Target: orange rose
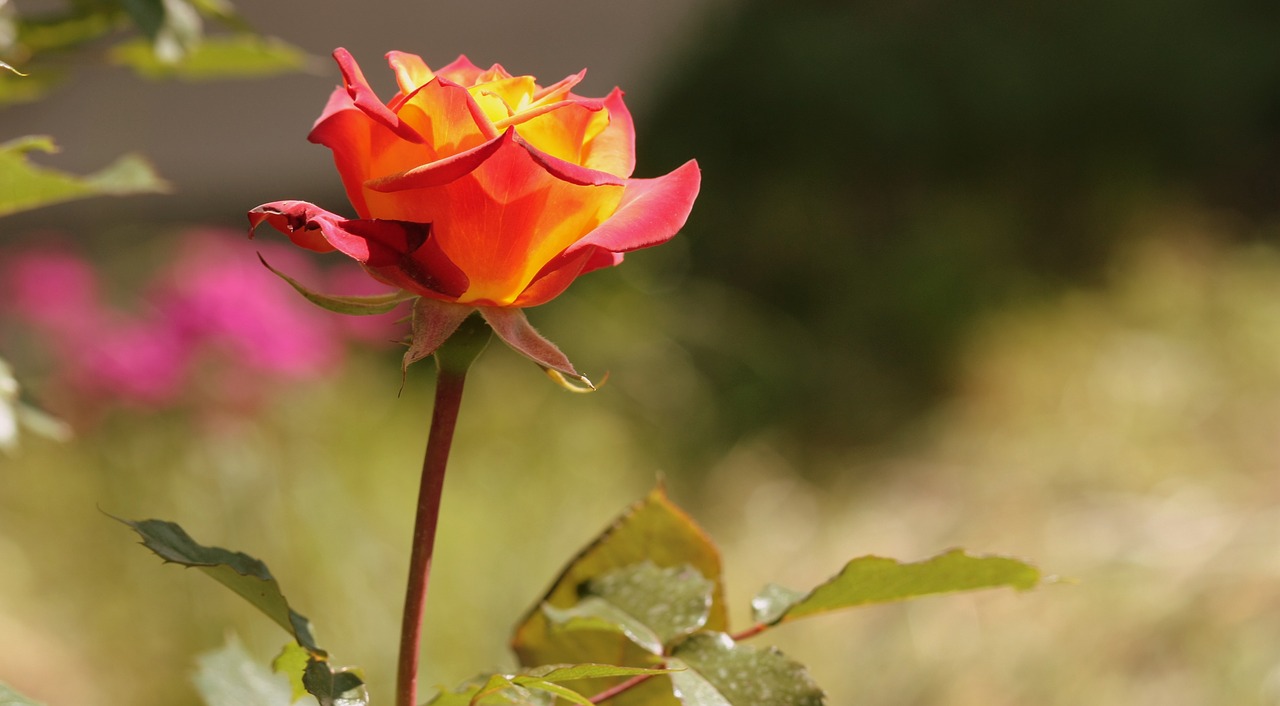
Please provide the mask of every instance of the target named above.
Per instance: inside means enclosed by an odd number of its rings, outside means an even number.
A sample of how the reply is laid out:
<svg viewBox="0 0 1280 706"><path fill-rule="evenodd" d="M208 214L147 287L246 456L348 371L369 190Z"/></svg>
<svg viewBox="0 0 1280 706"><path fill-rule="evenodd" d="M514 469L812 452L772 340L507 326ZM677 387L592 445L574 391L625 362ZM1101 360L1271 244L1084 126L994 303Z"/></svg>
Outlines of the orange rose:
<svg viewBox="0 0 1280 706"><path fill-rule="evenodd" d="M478 308L509 344L500 321L524 321L517 309L541 304L560 294L579 274L620 263L625 252L666 242L683 226L699 188L700 173L694 160L656 179L633 179L635 130L619 89L602 99L583 98L571 92L585 71L543 88L531 76L512 76L498 64L484 71L463 57L433 73L417 55L398 52L387 54L400 91L385 105L375 96L350 53L340 48L334 54L344 77L308 138L331 149L348 196L359 218L350 220L303 201L283 201L258 206L249 213L253 228L267 222L302 247L321 252L338 250L360 262L373 277L423 299L462 306L425 313L448 323Z"/></svg>

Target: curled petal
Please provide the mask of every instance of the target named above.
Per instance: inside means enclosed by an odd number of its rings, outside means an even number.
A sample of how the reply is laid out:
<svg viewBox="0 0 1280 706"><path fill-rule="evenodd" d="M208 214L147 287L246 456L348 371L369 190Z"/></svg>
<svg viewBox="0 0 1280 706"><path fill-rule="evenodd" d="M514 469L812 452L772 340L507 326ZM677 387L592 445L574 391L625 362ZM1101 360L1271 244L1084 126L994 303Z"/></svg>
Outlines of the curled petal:
<svg viewBox="0 0 1280 706"><path fill-rule="evenodd" d="M464 55L459 55L458 59L439 69L435 73L457 83L467 86L475 84L485 71L474 64Z"/></svg>
<svg viewBox="0 0 1280 706"><path fill-rule="evenodd" d="M381 281L421 295L439 298L455 298L468 287L467 277L439 248L435 238L430 237L430 224L408 221L372 219L347 219L306 202L282 201L259 206L249 212L251 232L264 222L290 237L296 244L318 252L337 250L356 260Z"/></svg>
<svg viewBox="0 0 1280 706"><path fill-rule="evenodd" d="M472 172L493 155L504 144L499 140L492 140L469 150L444 159L411 168L395 174L391 174L369 180L363 185L372 190L384 193L442 186L454 181Z"/></svg>
<svg viewBox="0 0 1280 706"><path fill-rule="evenodd" d="M402 94L406 95L416 90L434 78L434 74L420 56L406 52L392 51L385 55L396 77L397 83Z"/></svg>
<svg viewBox="0 0 1280 706"><path fill-rule="evenodd" d="M343 77L344 87L353 106L375 121L389 129L401 138L413 142L423 142L422 137L411 127L403 121L380 100L369 85L353 56L344 47L333 51L333 56L338 64ZM326 116L322 115L321 120Z"/></svg>
<svg viewBox="0 0 1280 706"><path fill-rule="evenodd" d="M614 253L621 253L662 243L674 236L686 221L700 187L700 171L695 161L690 161L665 176L652 179L629 179L618 208L610 218L565 251L565 256L571 256L583 249L595 247Z"/></svg>
<svg viewBox="0 0 1280 706"><path fill-rule="evenodd" d="M623 101L623 92L616 88L603 100L603 106L608 116L608 124L597 135L584 145L581 163L584 167L624 177L630 177L635 167L635 134L633 120Z"/></svg>

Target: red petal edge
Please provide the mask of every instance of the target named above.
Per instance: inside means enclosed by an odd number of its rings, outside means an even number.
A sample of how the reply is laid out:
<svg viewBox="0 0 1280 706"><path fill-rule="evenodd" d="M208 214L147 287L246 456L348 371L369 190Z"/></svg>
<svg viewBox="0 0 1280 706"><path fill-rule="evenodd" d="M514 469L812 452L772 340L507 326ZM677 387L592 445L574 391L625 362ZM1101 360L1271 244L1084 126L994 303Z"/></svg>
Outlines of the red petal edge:
<svg viewBox="0 0 1280 706"><path fill-rule="evenodd" d="M626 181L626 189L616 212L594 230L568 248L563 255L571 256L592 245L617 254L659 244L672 238L686 222L700 187L700 171L696 161L691 160L665 176L652 179L634 179Z"/></svg>

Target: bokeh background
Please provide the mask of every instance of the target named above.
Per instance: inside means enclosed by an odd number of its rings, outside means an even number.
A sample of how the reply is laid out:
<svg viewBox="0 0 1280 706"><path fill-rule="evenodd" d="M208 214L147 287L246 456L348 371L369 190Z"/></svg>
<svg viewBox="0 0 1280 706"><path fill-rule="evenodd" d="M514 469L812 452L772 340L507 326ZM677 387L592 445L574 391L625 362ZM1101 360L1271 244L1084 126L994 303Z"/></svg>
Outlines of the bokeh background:
<svg viewBox="0 0 1280 706"><path fill-rule="evenodd" d="M864 609L784 627L762 636L810 667L834 705L1280 704L1280 49L1280 5L1249 0L915 3L737 0L588 2L260 1L239 7L255 26L319 55L347 45L383 91L392 83L377 61L389 49L411 50L440 65L460 54L551 80L589 66L586 95L623 85L639 126L639 175L652 177L696 156L705 188L687 228L673 243L586 278L530 318L589 374L611 375L597 395L565 395L512 353L494 345L473 371L446 493L443 537L429 607L426 682L448 684L511 664L506 635L571 555L659 478L722 545L738 626L745 628L750 597L767 581L808 588L863 553L919 560L954 546L1021 556L1071 580L1024 595L1000 591ZM72 347L23 316L10 267L0 344L34 397L78 426L71 444L26 439L20 455L0 459L0 678L50 704L196 704L189 679L196 657L235 633L265 661L285 636L206 577L164 566L103 513L179 520L200 541L245 550L266 561L339 661L364 666L377 703L389 694L416 478L429 410L431 370L419 365L401 388L394 329L351 331L323 316L280 314L282 325L203 327L201 348L160 392L102 382L149 365L154 338L110 337ZM341 209L343 198L327 152L302 139L337 77L323 59L310 74L217 83L148 82L87 60L72 83L40 102L3 108L4 137L50 132L64 151L41 162L84 173L127 151L144 152L174 185L173 195L79 202L4 219L2 265L37 254L67 284L34 299L61 302L70 288L105 331L218 320L241 321L288 305L233 264L204 291L173 262L252 262L273 243L239 238L246 208L290 197ZM296 262L315 281L341 281L342 262Z"/></svg>

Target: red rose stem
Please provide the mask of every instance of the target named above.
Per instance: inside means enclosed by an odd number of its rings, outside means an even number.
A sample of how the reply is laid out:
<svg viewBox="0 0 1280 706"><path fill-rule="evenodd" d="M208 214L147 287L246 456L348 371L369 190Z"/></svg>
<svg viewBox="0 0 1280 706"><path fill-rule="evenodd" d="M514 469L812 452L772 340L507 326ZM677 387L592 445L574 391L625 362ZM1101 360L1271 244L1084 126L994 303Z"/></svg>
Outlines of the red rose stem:
<svg viewBox="0 0 1280 706"><path fill-rule="evenodd" d="M417 679L422 631L422 622L438 524L445 473L462 397L466 374L470 365L487 344L491 330L479 316L474 316L463 322L459 329L434 353L438 369L433 412L423 461L402 627L397 673L396 706L416 706Z"/></svg>

